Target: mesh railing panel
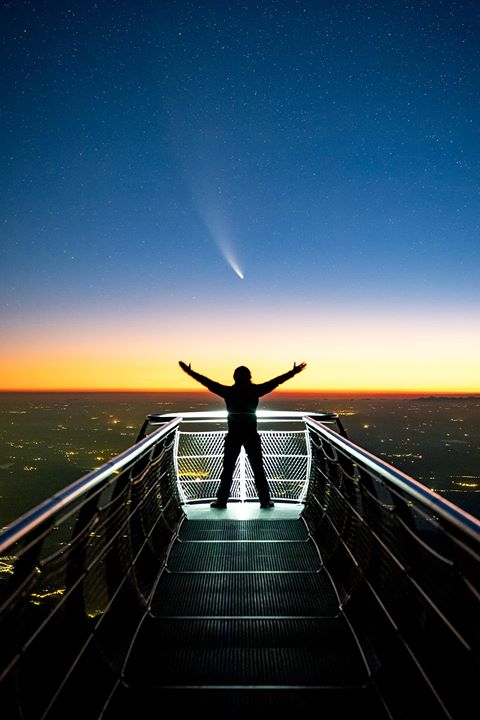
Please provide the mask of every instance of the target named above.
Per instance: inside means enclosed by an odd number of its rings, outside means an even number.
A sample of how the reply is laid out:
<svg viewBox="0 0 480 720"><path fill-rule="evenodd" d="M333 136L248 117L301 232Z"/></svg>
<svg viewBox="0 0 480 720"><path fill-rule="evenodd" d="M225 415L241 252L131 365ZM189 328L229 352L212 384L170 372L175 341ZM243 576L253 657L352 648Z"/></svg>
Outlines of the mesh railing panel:
<svg viewBox="0 0 480 720"><path fill-rule="evenodd" d="M405 688L418 693L418 708L423 707L434 717L471 718L479 700L480 660L480 542L444 514L437 513L407 490L388 480L369 466L348 456L348 452L331 435L311 426L312 470L304 516L319 545L324 562L334 578L344 608L361 635L373 670L373 678L394 710L401 713L405 702ZM390 682L394 674L403 679L400 684Z"/></svg>
<svg viewBox="0 0 480 720"><path fill-rule="evenodd" d="M173 456L175 428L141 454L111 473L92 489L80 495L8 548L0 566L5 570L0 577L0 677L2 713L11 720L31 720L70 717L73 702L77 715L92 719L99 717L102 708L119 681L123 665L141 619L148 611L149 601L174 531L182 515L179 504Z"/></svg>
<svg viewBox="0 0 480 720"><path fill-rule="evenodd" d="M204 432L184 432L180 431L178 435L177 466L180 493L185 502L213 499L216 495L223 466L224 431ZM260 431L265 471L272 498L294 501L301 500L306 490L309 470L309 450L306 433L302 431ZM241 453L235 467L230 500L252 500L258 498L253 478L253 474L248 457Z"/></svg>

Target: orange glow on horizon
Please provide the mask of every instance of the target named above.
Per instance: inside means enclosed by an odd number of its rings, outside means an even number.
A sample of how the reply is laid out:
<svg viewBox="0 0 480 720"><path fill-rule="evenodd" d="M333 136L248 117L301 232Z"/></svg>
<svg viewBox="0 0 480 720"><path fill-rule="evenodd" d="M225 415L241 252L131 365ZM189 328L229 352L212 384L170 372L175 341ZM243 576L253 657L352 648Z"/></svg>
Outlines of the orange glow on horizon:
<svg viewBox="0 0 480 720"><path fill-rule="evenodd" d="M54 357L33 358L17 357L9 364L3 363L1 391L158 391L187 392L207 390L182 372L174 358L169 363L129 358L114 360L104 357L90 360L58 355ZM434 367L430 364L413 363L409 368L404 361L391 362L387 367L367 360L363 363L348 361L341 363L336 359L327 361L321 359L308 363L306 371L278 387L277 392L352 393L389 393L474 394L480 392L479 385L475 384L476 368L463 369L462 382L452 382L451 365L439 363ZM232 372L235 366L230 362L210 364L192 362L192 367L206 376L228 385L233 383ZM262 382L289 370L293 363L277 363L250 363L254 382Z"/></svg>
<svg viewBox="0 0 480 720"><path fill-rule="evenodd" d="M480 328L477 314L449 317L417 314L415 318L381 315L363 312L322 316L294 311L290 308L277 308L276 313L240 311L232 320L232 312L184 312L164 320L151 315L141 318L98 317L95 322L71 323L63 317L34 322L28 327L17 324L5 333L0 368L0 391L201 391L202 387L181 371L178 360L190 362L196 371L225 384L232 384L233 369L239 365L250 366L254 382L262 382L290 370L294 362L307 362L306 371L278 388L276 392L369 393L475 394L480 392Z"/></svg>

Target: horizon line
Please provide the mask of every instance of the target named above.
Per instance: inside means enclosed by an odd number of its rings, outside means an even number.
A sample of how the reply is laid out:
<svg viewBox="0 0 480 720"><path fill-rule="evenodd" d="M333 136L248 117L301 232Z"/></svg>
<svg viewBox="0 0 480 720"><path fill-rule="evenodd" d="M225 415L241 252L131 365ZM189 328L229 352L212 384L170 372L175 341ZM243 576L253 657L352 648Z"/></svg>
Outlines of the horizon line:
<svg viewBox="0 0 480 720"><path fill-rule="evenodd" d="M408 389L403 390L381 389L308 389L303 388L297 390L287 389L283 390L274 389L275 394L300 394L345 395L415 395L456 396L461 395L480 396L480 390L470 390L460 389L456 390ZM208 395L215 394L207 389L199 388L117 388L68 388L0 388L0 393L64 393L68 392L77 393L150 393L154 392L161 393L199 393Z"/></svg>

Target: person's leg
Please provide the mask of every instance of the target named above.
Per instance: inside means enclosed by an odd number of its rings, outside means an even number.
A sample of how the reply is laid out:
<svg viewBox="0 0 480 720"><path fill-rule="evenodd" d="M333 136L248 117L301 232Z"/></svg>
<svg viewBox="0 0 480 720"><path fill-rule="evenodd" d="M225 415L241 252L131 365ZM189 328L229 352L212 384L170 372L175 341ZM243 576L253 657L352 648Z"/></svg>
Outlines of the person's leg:
<svg viewBox="0 0 480 720"><path fill-rule="evenodd" d="M267 480L264 469L260 435L256 431L245 437L244 446L250 462L254 476L254 480L261 506L268 506L271 502L270 497L270 493Z"/></svg>
<svg viewBox="0 0 480 720"><path fill-rule="evenodd" d="M223 468L220 478L220 484L217 491L217 503L225 506L229 498L235 464L241 448L242 442L240 437L228 432L225 437L224 446Z"/></svg>

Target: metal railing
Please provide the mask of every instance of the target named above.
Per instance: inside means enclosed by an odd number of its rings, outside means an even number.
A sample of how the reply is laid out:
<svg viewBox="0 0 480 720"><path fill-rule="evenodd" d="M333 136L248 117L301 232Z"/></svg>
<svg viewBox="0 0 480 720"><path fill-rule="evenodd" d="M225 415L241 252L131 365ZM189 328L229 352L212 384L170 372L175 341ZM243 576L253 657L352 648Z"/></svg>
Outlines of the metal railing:
<svg viewBox="0 0 480 720"><path fill-rule="evenodd" d="M480 697L480 522L413 479L312 419L306 418L312 453L312 469L304 516L338 592L340 606L354 629L370 666L372 678L394 718L415 717L465 719L477 717Z"/></svg>
<svg viewBox="0 0 480 720"><path fill-rule="evenodd" d="M297 411L256 411L263 452L263 461L272 499L278 501L303 502L308 485L311 459L309 438L304 420L305 414ZM179 495L184 503L203 502L214 499L220 480L227 415L226 410L205 412L188 412L181 415L182 423L177 434L175 453ZM245 502L258 500L254 482L252 469L248 457L242 447L234 469L230 501ZM170 419L171 415L148 415L139 437L143 437L148 430ZM320 422L332 424L344 432L337 413L317 413L312 415ZM265 425L271 426L267 431L260 428ZM206 424L215 428L205 430Z"/></svg>
<svg viewBox="0 0 480 720"><path fill-rule="evenodd" d="M125 452L52 497L10 525L0 536L1 575L0 580L0 711L7 720L79 717L89 720L99 717L119 684L123 667L139 627L148 612L150 600L170 543L182 514L176 489L174 462L175 434L180 421L173 419Z"/></svg>
<svg viewBox="0 0 480 720"><path fill-rule="evenodd" d="M150 602L183 513L182 504L213 498L219 478L226 412L148 416L135 446L70 486L13 523L0 536L0 631L0 670L1 708L8 720L45 720L68 717L74 703L77 713L89 720L97 720L122 686L122 672L141 624L149 613ZM374 683L393 718L473 718L478 699L480 652L480 522L404 474L349 441L336 414L258 413L268 479L274 499L304 503L302 513L336 588L340 607L355 633ZM256 495L246 458L238 461L234 491L236 500L245 501Z"/></svg>

